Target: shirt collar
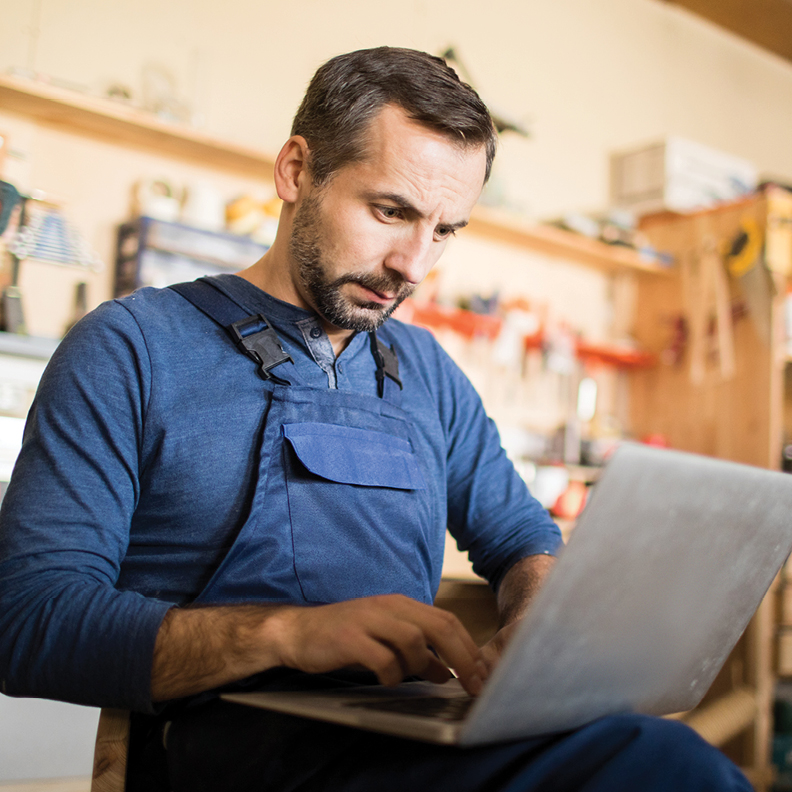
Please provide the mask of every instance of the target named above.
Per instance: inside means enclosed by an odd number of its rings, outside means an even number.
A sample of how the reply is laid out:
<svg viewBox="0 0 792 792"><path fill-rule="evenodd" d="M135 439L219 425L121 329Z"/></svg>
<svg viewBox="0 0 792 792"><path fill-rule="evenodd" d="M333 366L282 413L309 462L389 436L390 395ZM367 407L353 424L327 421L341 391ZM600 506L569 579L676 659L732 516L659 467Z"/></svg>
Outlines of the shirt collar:
<svg viewBox="0 0 792 792"><path fill-rule="evenodd" d="M229 274L221 274L210 278L219 282L226 291L252 314L262 313L274 322L296 324L300 321L312 317L316 317L315 312L291 304L274 297L240 276Z"/></svg>
<svg viewBox="0 0 792 792"><path fill-rule="evenodd" d="M334 366L335 358L329 338L322 328L318 316L314 311L302 308L274 297L240 276L229 274L221 274L210 278L219 282L224 290L252 314L262 313L274 324L284 331L291 342L299 340L307 347L314 360L327 375L331 387L336 387ZM367 340L367 333L356 332L339 357L352 357L361 351ZM318 328L322 333L317 337L314 328Z"/></svg>

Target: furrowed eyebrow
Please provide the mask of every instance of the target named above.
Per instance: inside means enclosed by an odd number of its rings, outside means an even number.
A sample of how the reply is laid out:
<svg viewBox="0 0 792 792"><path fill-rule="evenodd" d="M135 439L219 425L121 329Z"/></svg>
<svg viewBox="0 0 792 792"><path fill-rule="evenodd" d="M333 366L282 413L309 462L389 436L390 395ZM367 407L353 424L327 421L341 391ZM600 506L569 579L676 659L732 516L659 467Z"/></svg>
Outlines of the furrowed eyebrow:
<svg viewBox="0 0 792 792"><path fill-rule="evenodd" d="M408 211L421 218L426 216L407 199L401 195L393 193L370 193L365 196L367 200L374 201L383 200L391 202L401 209ZM463 220L455 223L441 223L442 226L453 230L457 230L465 227L469 224L467 220Z"/></svg>
<svg viewBox="0 0 792 792"><path fill-rule="evenodd" d="M374 192L366 194L366 198L369 200L385 200L390 201L395 204L400 208L409 210L419 215L421 214L415 206L406 198L396 193L385 193Z"/></svg>

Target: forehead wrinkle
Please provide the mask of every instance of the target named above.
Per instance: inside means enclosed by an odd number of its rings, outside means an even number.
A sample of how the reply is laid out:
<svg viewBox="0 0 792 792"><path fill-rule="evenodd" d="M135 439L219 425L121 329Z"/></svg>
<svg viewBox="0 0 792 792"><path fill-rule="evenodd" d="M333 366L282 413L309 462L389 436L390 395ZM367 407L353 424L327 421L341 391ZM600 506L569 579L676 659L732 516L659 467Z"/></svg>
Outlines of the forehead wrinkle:
<svg viewBox="0 0 792 792"><path fill-rule="evenodd" d="M346 183L363 201L389 201L422 221L434 221L454 229L466 226L468 212L467 203L474 204L483 185L485 151L481 148L481 183L472 184L470 162L478 153L478 148L471 149L425 128L399 113L385 109L369 126L365 140L364 157L343 167L336 175L336 181Z"/></svg>
<svg viewBox="0 0 792 792"><path fill-rule="evenodd" d="M479 151L486 155L485 146L470 143L463 137L451 136L424 124L408 115L402 108L395 104L386 104L369 121L361 137L359 155L351 164L375 165L388 146L386 139L392 132L393 121L406 125L407 129L425 139L426 147L423 153L425 176L431 177L435 166L444 160L447 155L451 155L459 162L465 161L466 157ZM436 158L432 153L440 151L440 155Z"/></svg>

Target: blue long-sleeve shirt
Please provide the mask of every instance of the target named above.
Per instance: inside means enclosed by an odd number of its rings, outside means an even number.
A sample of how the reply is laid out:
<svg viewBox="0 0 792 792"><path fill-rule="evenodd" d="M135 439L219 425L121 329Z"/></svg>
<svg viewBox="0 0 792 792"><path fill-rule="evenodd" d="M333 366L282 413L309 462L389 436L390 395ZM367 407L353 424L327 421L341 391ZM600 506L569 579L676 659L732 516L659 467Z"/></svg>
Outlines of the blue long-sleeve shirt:
<svg viewBox="0 0 792 792"><path fill-rule="evenodd" d="M168 608L194 600L216 569L246 518L255 485L256 449L267 418L262 406L262 383L251 360L233 348L225 331L170 289L144 289L126 298L105 303L76 326L61 343L43 377L27 423L23 446L0 512L0 681L3 693L55 698L84 704L150 710L150 670L155 637ZM530 494L501 449L497 432L470 383L428 332L390 320L386 326L398 349L404 406L415 422L440 420L443 430L446 486L437 513L474 561L474 568L495 585L513 562L527 555L555 552L561 543L558 529ZM295 365L285 364L301 385L322 390L332 388L376 395L375 365L365 333L355 336L336 361L316 315L273 298L239 277L222 275L217 281L253 314L263 312L273 324Z"/></svg>

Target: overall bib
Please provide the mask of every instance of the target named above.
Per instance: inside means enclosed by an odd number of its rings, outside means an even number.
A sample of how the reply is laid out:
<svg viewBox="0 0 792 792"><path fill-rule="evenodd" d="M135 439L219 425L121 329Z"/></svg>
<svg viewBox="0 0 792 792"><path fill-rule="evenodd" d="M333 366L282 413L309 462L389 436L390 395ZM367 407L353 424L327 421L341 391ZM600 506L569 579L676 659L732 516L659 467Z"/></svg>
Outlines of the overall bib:
<svg viewBox="0 0 792 792"><path fill-rule="evenodd" d="M249 515L223 561L195 601L202 603L264 602L327 603L386 593L399 593L430 604L439 583L445 523L437 517L437 465L407 412L400 407L401 390L395 353L372 334L372 353L378 364L379 398L354 392L304 387L284 379L292 376L290 361L265 317L252 316L207 280L171 287L228 330L238 347L258 364L262 378L262 409L267 414L258 452L258 475Z"/></svg>

